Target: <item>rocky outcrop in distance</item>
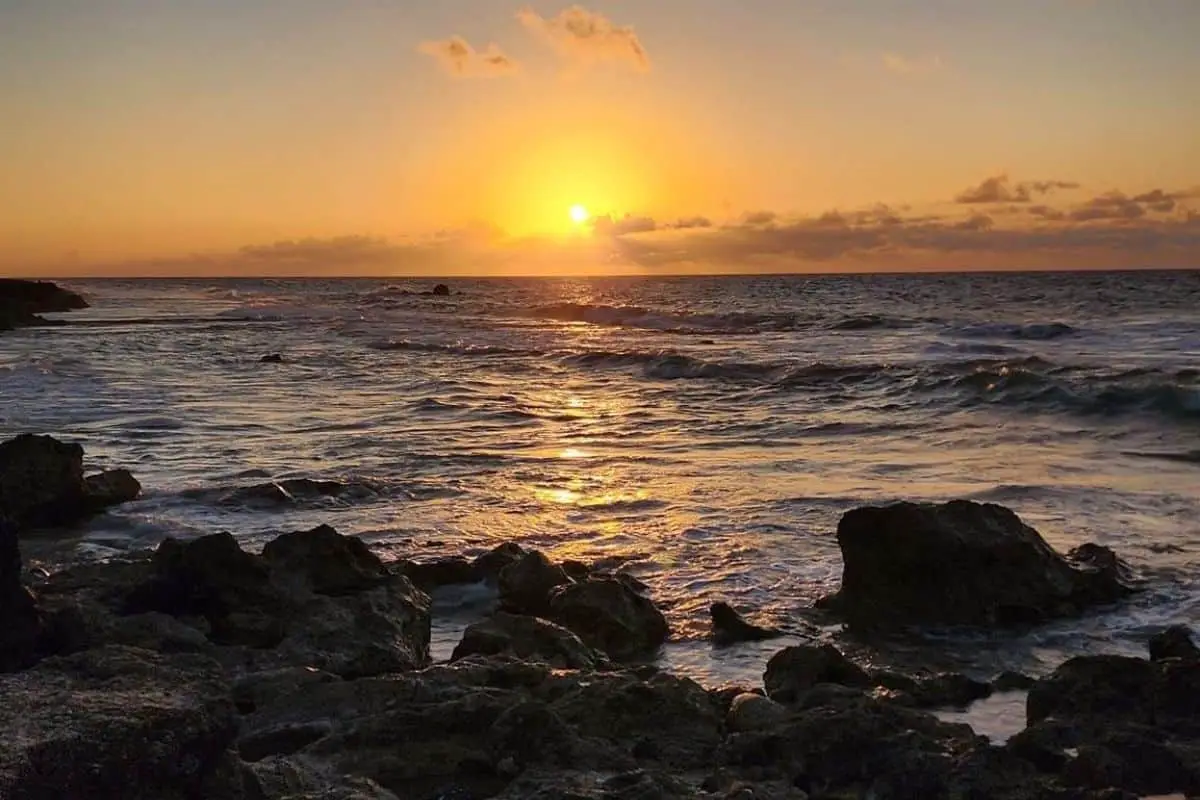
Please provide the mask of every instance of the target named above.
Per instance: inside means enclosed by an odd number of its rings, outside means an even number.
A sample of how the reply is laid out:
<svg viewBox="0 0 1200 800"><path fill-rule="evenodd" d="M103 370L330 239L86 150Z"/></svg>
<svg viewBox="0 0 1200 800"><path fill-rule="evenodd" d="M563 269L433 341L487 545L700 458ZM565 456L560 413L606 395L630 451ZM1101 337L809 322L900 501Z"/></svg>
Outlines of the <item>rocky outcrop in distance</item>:
<svg viewBox="0 0 1200 800"><path fill-rule="evenodd" d="M20 327L51 324L37 315L44 313L63 312L87 308L88 304L80 295L62 288L51 282L0 278L0 332Z"/></svg>

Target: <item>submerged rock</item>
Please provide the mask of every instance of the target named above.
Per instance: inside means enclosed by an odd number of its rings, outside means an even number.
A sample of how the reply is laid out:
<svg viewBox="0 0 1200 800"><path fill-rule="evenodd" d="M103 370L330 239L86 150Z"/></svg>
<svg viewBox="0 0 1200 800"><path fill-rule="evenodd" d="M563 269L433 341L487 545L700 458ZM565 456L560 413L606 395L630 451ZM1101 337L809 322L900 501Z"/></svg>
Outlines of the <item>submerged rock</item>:
<svg viewBox="0 0 1200 800"><path fill-rule="evenodd" d="M450 288L444 284L437 284L430 293L434 296L441 296L439 297L449 296L451 292Z"/></svg>
<svg viewBox="0 0 1200 800"><path fill-rule="evenodd" d="M227 797L229 774L236 774L229 752L239 725L220 666L213 660L197 656L165 656L131 648L106 647L63 658L48 659L29 671L0 678L0 726L7 734L0 738L0 796L8 800L42 800L46 798L124 798L128 800L189 800L202 797Z"/></svg>
<svg viewBox="0 0 1200 800"><path fill-rule="evenodd" d="M955 501L941 505L901 503L885 507L864 507L847 512L840 521L837 536L844 563L841 591L821 603L857 628L884 628L909 625L961 625L984 626L1032 623L1080 612L1088 606L1116 601L1132 592L1125 567L1108 549L1095 546L1079 550L1076 564L1056 553L1034 529L1023 523L1012 511L997 505Z"/></svg>
<svg viewBox="0 0 1200 800"><path fill-rule="evenodd" d="M641 594L620 578L593 578L588 580L559 587L552 594L550 600L550 618L575 633L588 645L602 651L615 660L628 660L652 654L665 642L670 632L666 618L650 599Z"/></svg>
<svg viewBox="0 0 1200 800"><path fill-rule="evenodd" d="M23 434L0 444L0 516L7 517L18 530L64 526L76 523L110 506L136 499L142 488L127 470L115 470L84 478L83 463L84 449L77 444L65 443L46 435Z"/></svg>
<svg viewBox="0 0 1200 800"><path fill-rule="evenodd" d="M1149 653L1151 661L1161 661L1174 658L1196 661L1200 659L1200 649L1193 642L1190 631L1186 626L1177 625L1169 628L1151 638L1149 645Z"/></svg>
<svg viewBox="0 0 1200 800"><path fill-rule="evenodd" d="M535 617L510 614L501 611L482 621L469 625L450 659L456 661L471 655L501 655L524 660L538 660L559 668L593 670L604 660L567 629Z"/></svg>
<svg viewBox="0 0 1200 800"><path fill-rule="evenodd" d="M714 642L724 645L741 642L766 640L783 636L781 631L758 626L745 621L728 603L718 602L710 605L710 613Z"/></svg>

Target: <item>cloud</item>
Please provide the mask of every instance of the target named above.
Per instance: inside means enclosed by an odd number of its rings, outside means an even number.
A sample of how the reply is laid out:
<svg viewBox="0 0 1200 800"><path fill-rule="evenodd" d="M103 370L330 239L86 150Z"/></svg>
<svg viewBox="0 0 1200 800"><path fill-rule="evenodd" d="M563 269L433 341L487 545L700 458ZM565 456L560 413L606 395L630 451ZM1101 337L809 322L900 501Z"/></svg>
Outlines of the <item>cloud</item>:
<svg viewBox="0 0 1200 800"><path fill-rule="evenodd" d="M592 223L593 230L596 234L608 236L621 236L633 233L644 233L658 230L658 225L653 218L628 215L615 220L611 215L603 215L593 218Z"/></svg>
<svg viewBox="0 0 1200 800"><path fill-rule="evenodd" d="M457 78L488 78L512 75L520 71L520 65L501 51L497 45L491 43L481 52L476 51L466 40L457 35L443 40L422 42L418 47L418 51L437 60L446 72Z"/></svg>
<svg viewBox="0 0 1200 800"><path fill-rule="evenodd" d="M552 18L544 18L528 7L518 12L517 17L522 25L549 44L564 58L585 66L608 62L623 64L643 73L650 70L651 62L643 45L632 27L615 25L603 15L586 9L578 5L573 5Z"/></svg>
<svg viewBox="0 0 1200 800"><path fill-rule="evenodd" d="M672 223L667 224L665 227L679 230L688 229L708 228L712 227L712 222L709 218L702 216L694 216L696 217L682 218Z"/></svg>
<svg viewBox="0 0 1200 800"><path fill-rule="evenodd" d="M941 70L944 64L940 56L936 55L909 57L892 53L885 53L882 58L884 66L890 72L903 75L919 75L932 73Z"/></svg>
<svg viewBox="0 0 1200 800"><path fill-rule="evenodd" d="M1004 173L984 179L979 185L963 190L954 201L960 204L1030 203L1035 195L1042 196L1061 189L1077 189L1080 185L1074 182L1057 180L1030 181L1015 183L1010 182L1008 175Z"/></svg>
<svg viewBox="0 0 1200 800"><path fill-rule="evenodd" d="M773 224L777 218L776 212L770 211L756 211L745 214L742 219L745 225L750 226L768 226Z"/></svg>
<svg viewBox="0 0 1200 800"><path fill-rule="evenodd" d="M1124 220L1135 220L1145 216L1147 212L1141 203L1119 192L1111 192L1094 198L1076 207L1067 215L1070 220L1080 222Z"/></svg>

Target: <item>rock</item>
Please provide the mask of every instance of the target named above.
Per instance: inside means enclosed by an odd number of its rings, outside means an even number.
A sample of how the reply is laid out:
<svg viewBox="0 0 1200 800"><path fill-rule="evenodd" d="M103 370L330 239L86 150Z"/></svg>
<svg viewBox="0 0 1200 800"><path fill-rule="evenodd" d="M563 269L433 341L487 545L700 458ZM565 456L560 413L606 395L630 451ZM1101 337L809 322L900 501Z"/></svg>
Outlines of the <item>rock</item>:
<svg viewBox="0 0 1200 800"><path fill-rule="evenodd" d="M23 584L21 578L22 567L16 527L0 515L0 673L24 668L35 662L43 627L42 615L32 594Z"/></svg>
<svg viewBox="0 0 1200 800"><path fill-rule="evenodd" d="M1004 671L992 681L993 689L998 692L1026 691L1033 687L1036 683L1036 679L1019 672L1009 671Z"/></svg>
<svg viewBox="0 0 1200 800"><path fill-rule="evenodd" d="M472 563L473 582L478 581L484 581L493 585L497 584L502 570L509 565L517 561L524 556L526 551L518 544L514 542L504 542L491 550L477 557Z"/></svg>
<svg viewBox="0 0 1200 800"><path fill-rule="evenodd" d="M1037 682L1030 691L1026 703L1027 723L1032 725L1053 716L1065 719L1094 721L1098 725L1108 725L1120 722L1129 722L1147 725L1153 724L1154 695L1157 678L1155 666L1147 660L1120 656L1087 656L1069 659L1050 676Z"/></svg>
<svg viewBox="0 0 1200 800"><path fill-rule="evenodd" d="M83 491L83 448L77 444L63 443L50 436L23 434L0 444L0 516L5 516L20 530L69 524L82 517Z"/></svg>
<svg viewBox="0 0 1200 800"><path fill-rule="evenodd" d="M138 498L142 490L141 485L127 469L116 469L89 476L84 479L85 504L96 512L112 506L132 501Z"/></svg>
<svg viewBox="0 0 1200 800"><path fill-rule="evenodd" d="M1149 643L1149 652L1151 661L1162 661L1168 659L1180 659L1192 661L1200 659L1200 650L1192 640L1190 630L1184 625L1175 625L1152 637Z"/></svg>
<svg viewBox="0 0 1200 800"><path fill-rule="evenodd" d="M437 559L429 562L419 562L405 561L398 564L395 568L408 577L418 587L424 591L429 592L445 586L476 583L481 579L472 562L460 556Z"/></svg>
<svg viewBox="0 0 1200 800"><path fill-rule="evenodd" d="M205 632L166 614L152 612L113 618L100 638L105 643L116 644L164 653L199 653L212 650L212 646Z"/></svg>
<svg viewBox="0 0 1200 800"><path fill-rule="evenodd" d="M282 354L278 353L271 353L262 356L259 360L260 363L275 364L279 364L284 362L284 358Z"/></svg>
<svg viewBox="0 0 1200 800"><path fill-rule="evenodd" d="M42 800L46 798L122 798L126 800L188 800L219 795L211 793L214 780L227 769L228 750L237 732L237 718L218 665L210 659L192 655L163 656L131 648L106 647L63 658L52 658L23 673L0 677L0 727L7 733L0 741L0 796L8 800Z"/></svg>
<svg viewBox="0 0 1200 800"><path fill-rule="evenodd" d="M89 307L83 298L50 282L13 279L0 279L0 331L31 325L50 324L37 315L41 313L70 311Z"/></svg>
<svg viewBox="0 0 1200 800"><path fill-rule="evenodd" d="M779 724L788 717L788 709L781 704L764 696L751 693L743 693L734 698L730 706L726 719L726 725L730 731L737 733L769 729Z"/></svg>
<svg viewBox="0 0 1200 800"><path fill-rule="evenodd" d="M550 600L550 618L575 633L586 644L604 652L613 659L624 660L650 654L665 642L669 634L666 618L650 599L634 591L628 584L617 578L600 578L561 586L552 593Z"/></svg>
<svg viewBox="0 0 1200 800"><path fill-rule="evenodd" d="M572 582L563 569L553 563L542 553L532 550L501 570L498 577L501 606L504 610L515 613L545 616L549 611L549 595L555 588Z"/></svg>
<svg viewBox="0 0 1200 800"><path fill-rule="evenodd" d="M793 703L818 684L827 683L855 687L867 687L871 685L871 678L866 672L848 659L834 645L802 645L785 648L774 655L768 662L764 676L764 684L768 696L778 702Z"/></svg>
<svg viewBox="0 0 1200 800"><path fill-rule="evenodd" d="M885 507L864 507L847 512L840 521L837 534L844 564L841 591L821 603L857 628L885 628L909 625L959 625L988 626L1032 623L1079 612L1091 605L1116 601L1133 591L1125 578L1127 568L1095 547L1084 550L1075 565L1052 550L1035 530L1021 522L1015 513L997 505L955 501L941 505L900 503Z"/></svg>
<svg viewBox="0 0 1200 800"><path fill-rule="evenodd" d="M388 572L378 557L358 538L342 535L328 525L322 525L311 530L284 534L271 541L264 547L262 555L277 580L288 583L298 583L314 593L337 596L355 593L376 586L388 577Z"/></svg>
<svg viewBox="0 0 1200 800"><path fill-rule="evenodd" d="M248 673L238 677L232 685L232 695L239 712L246 714L252 713L260 708L271 706L320 684L336 682L341 680L337 675L311 667L301 666L293 666Z"/></svg>
<svg viewBox="0 0 1200 800"><path fill-rule="evenodd" d="M244 552L230 533L218 533L184 543L170 538L162 542L153 557L155 576L134 589L126 600L124 613L155 611L175 616L203 616L211 627L211 639L218 644L241 644L253 647L274 647L282 640L284 633L283 617L285 597L270 581L270 574L262 558Z"/></svg>
<svg viewBox="0 0 1200 800"><path fill-rule="evenodd" d="M305 478L290 478L239 487L214 493L210 490L201 490L191 495L206 498L215 495L216 501L223 505L261 507L327 503L332 499L369 499L378 496L377 488L368 482L358 481L346 482Z"/></svg>
<svg viewBox="0 0 1200 800"><path fill-rule="evenodd" d="M718 602L710 605L710 613L714 641L719 644L729 644L750 641L760 641L779 637L783 635L780 631L757 626L747 622L729 605L723 602Z"/></svg>
<svg viewBox="0 0 1200 800"><path fill-rule="evenodd" d="M503 655L524 660L539 660L557 668L595 670L601 658L569 630L535 617L498 612L488 618L469 626L450 658L453 662L471 655Z"/></svg>
<svg viewBox="0 0 1200 800"><path fill-rule="evenodd" d="M448 286L444 284L436 284L431 293L432 295L442 297L449 296L451 292Z"/></svg>
<svg viewBox="0 0 1200 800"><path fill-rule="evenodd" d="M396 796L369 779L339 774L327 764L302 757L271 756L249 764L247 784L249 789L249 800L397 800Z"/></svg>
<svg viewBox="0 0 1200 800"><path fill-rule="evenodd" d="M903 693L904 697L914 706L920 708L964 708L976 701L990 696L994 688L989 684L958 673L940 673L929 676L913 677L886 671L873 672L871 678L877 685Z"/></svg>
<svg viewBox="0 0 1200 800"><path fill-rule="evenodd" d="M342 597L315 596L286 618L286 635L275 650L274 660L287 664L311 666L349 679L419 669L429 663L430 623L430 599L403 576L392 576L383 583L365 591Z"/></svg>

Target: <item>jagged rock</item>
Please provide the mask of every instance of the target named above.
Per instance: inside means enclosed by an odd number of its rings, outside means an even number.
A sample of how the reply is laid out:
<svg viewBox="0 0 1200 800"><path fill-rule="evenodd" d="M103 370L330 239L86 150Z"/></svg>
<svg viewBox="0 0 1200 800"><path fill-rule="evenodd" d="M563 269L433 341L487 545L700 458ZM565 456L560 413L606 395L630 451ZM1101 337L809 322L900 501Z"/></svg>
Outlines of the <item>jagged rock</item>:
<svg viewBox="0 0 1200 800"><path fill-rule="evenodd" d="M233 536L227 533L218 533L184 543L171 539L163 541L153 556L155 576L132 591L126 601L124 612L129 613L156 611L174 616L202 616L210 623L212 640L219 644L242 644L254 647L274 647L284 636L283 616L285 601L283 593L270 582L270 573L262 558L242 551Z"/></svg>
<svg viewBox="0 0 1200 800"><path fill-rule="evenodd" d="M259 760L249 766L247 783L249 791L247 800L397 800L396 796L369 779L338 774L328 765L300 757L286 757L274 756Z"/></svg>
<svg viewBox="0 0 1200 800"><path fill-rule="evenodd" d="M0 796L8 800L43 800L47 798L123 798L127 800L187 800L210 796L214 781L227 769L228 750L237 732L237 717L218 665L208 658L188 655L164 656L130 648L108 647L48 660L25 672L0 677L0 727L7 733L0 741Z"/></svg>
<svg viewBox="0 0 1200 800"><path fill-rule="evenodd" d="M815 686L822 683L837 684L852 687L866 687L871 685L871 678L864 670L849 660L834 645L802 645L785 648L774 655L768 662L764 676L764 686L769 697L782 703L794 703Z"/></svg>
<svg viewBox="0 0 1200 800"><path fill-rule="evenodd" d="M913 677L888 671L876 671L870 676L877 685L902 693L903 698L917 708L963 708L978 700L986 698L992 694L993 688L988 682L979 681L958 673L940 673L928 676Z"/></svg>
<svg viewBox="0 0 1200 800"><path fill-rule="evenodd" d="M444 284L438 284L432 289L431 294L434 296L449 296L451 292L448 286Z"/></svg>
<svg viewBox="0 0 1200 800"><path fill-rule="evenodd" d="M37 314L52 312L62 312L86 308L87 304L81 296L50 282L15 279L0 279L0 331L32 325L50 324Z"/></svg>
<svg viewBox="0 0 1200 800"><path fill-rule="evenodd" d="M81 517L84 494L83 469L83 448L77 444L61 442L51 436L23 434L0 444L0 515L8 518L19 530L68 524Z"/></svg>
<svg viewBox="0 0 1200 800"><path fill-rule="evenodd" d="M1036 679L1019 672L1009 671L1004 671L992 681L993 690L999 692L1026 691L1036 684Z"/></svg>
<svg viewBox="0 0 1200 800"><path fill-rule="evenodd" d="M476 583L481 579L472 562L461 556L453 556L426 562L415 562L409 561L401 562L396 568L403 574L410 578L416 586L424 591L429 592L445 586Z"/></svg>
<svg viewBox="0 0 1200 800"><path fill-rule="evenodd" d="M955 501L941 505L900 503L885 507L864 507L845 513L838 526L838 539L844 562L841 590L820 604L842 616L852 627L879 628L909 625L975 625L986 626L1031 623L1079 612L1091 605L1116 601L1130 593L1126 567L1105 548L1094 546L1076 551L1076 564L1053 551L1037 532L1009 510L997 505Z"/></svg>
<svg viewBox="0 0 1200 800"><path fill-rule="evenodd" d="M355 593L375 586L387 578L388 572L378 557L359 538L341 535L327 524L309 530L284 534L269 542L265 547L262 554L273 573L285 580L300 579L306 588L316 593L336 596Z"/></svg>
<svg viewBox="0 0 1200 800"><path fill-rule="evenodd" d="M32 594L23 584L21 578L22 567L16 527L0 514L0 673L27 667L35 661L43 628L42 615Z"/></svg>
<svg viewBox="0 0 1200 800"><path fill-rule="evenodd" d="M247 714L262 708L271 706L296 695L314 686L341 681L340 677L332 673L307 666L292 666L247 673L239 676L232 684L232 695L239 712Z"/></svg>
<svg viewBox="0 0 1200 800"><path fill-rule="evenodd" d="M1190 630L1184 625L1175 625L1152 637L1149 643L1149 653L1151 661L1160 661L1173 658L1195 661L1200 659L1200 649L1193 643Z"/></svg>
<svg viewBox="0 0 1200 800"><path fill-rule="evenodd" d="M766 640L779 637L784 634L778 630L761 627L745 621L728 603L718 602L710 605L710 615L712 623L713 639L718 644L731 644L739 642Z"/></svg>
<svg viewBox="0 0 1200 800"><path fill-rule="evenodd" d="M569 630L535 617L498 612L490 617L469 626L450 659L456 661L471 655L503 655L526 660L539 660L558 668L594 670L601 658Z"/></svg>
<svg viewBox="0 0 1200 800"><path fill-rule="evenodd" d="M491 550L475 558L472 564L473 581L485 581L490 584L498 584L500 574L504 568L524 557L526 551L518 544L514 542L504 542Z"/></svg>
<svg viewBox="0 0 1200 800"><path fill-rule="evenodd" d="M259 360L260 363L273 364L278 364L283 363L284 359L283 355L279 353L270 353L262 356Z"/></svg>
<svg viewBox="0 0 1200 800"><path fill-rule="evenodd" d="M583 642L617 660L632 659L652 653L665 642L670 632L666 618L650 599L640 594L619 578L595 578L562 586L552 593L550 601L550 618L578 635Z"/></svg>
<svg viewBox="0 0 1200 800"><path fill-rule="evenodd" d="M726 717L726 724L729 730L736 733L769 729L779 724L788 717L788 709L781 704L764 696L751 693L743 693L733 699Z"/></svg>
<svg viewBox="0 0 1200 800"><path fill-rule="evenodd" d="M284 619L286 635L275 649L273 659L284 664L307 665L331 672L348 679L417 669L428 665L430 636L430 599L403 576L392 576L383 583L365 591L341 597L315 596Z"/></svg>
<svg viewBox="0 0 1200 800"><path fill-rule="evenodd" d="M536 771L523 775L502 793L496 796L496 800L651 800L689 800L700 796L686 780L669 774L637 769L609 776L586 772ZM458 796L442 795L448 800L458 800Z"/></svg>
<svg viewBox="0 0 1200 800"><path fill-rule="evenodd" d="M555 588L572 582L562 567L554 564L542 553L532 550L501 570L498 577L501 607L513 613L545 616L549 611L549 595Z"/></svg>

